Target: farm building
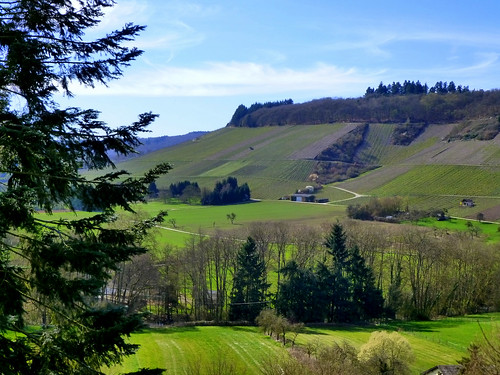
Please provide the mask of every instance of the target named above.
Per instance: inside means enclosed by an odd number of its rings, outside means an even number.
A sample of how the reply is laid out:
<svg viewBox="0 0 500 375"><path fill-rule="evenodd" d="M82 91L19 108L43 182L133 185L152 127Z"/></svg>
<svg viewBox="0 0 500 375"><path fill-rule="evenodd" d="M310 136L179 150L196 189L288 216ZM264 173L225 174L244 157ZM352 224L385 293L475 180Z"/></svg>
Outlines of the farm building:
<svg viewBox="0 0 500 375"><path fill-rule="evenodd" d="M460 201L460 206L463 207L474 207L475 205L474 201L471 199L462 199L461 203Z"/></svg>
<svg viewBox="0 0 500 375"><path fill-rule="evenodd" d="M302 202L314 202L315 200L315 195L311 194L306 194L299 193L295 194L292 194L291 197L291 201Z"/></svg>

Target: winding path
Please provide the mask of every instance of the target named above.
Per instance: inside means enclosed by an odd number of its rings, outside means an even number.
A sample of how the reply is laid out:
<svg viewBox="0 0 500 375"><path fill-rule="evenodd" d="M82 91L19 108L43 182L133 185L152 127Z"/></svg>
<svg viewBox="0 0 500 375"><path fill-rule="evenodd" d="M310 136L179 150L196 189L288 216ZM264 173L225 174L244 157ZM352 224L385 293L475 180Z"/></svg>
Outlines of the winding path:
<svg viewBox="0 0 500 375"><path fill-rule="evenodd" d="M366 195L357 193L353 191L338 187L334 186L327 186L325 187L330 188L340 190L353 195L352 197L336 200L329 203L334 203L342 202L346 201L362 197L367 197L371 195Z"/></svg>

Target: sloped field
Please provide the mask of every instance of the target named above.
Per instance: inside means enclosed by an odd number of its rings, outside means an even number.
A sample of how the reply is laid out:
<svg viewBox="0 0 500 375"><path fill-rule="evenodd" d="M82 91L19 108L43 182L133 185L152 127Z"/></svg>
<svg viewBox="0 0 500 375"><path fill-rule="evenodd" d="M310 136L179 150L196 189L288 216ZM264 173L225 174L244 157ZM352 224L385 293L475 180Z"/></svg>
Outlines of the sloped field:
<svg viewBox="0 0 500 375"><path fill-rule="evenodd" d="M119 168L127 169L134 175L139 175L159 162L169 161L174 167L170 173L157 181L157 186L162 189L173 183L185 180L196 181L202 187L213 188L215 182L229 176L237 176L239 183L249 183L253 198L273 200L311 184L309 178L317 163L312 158L337 139L353 128L357 124L326 124L322 125L283 126L254 128L225 128L208 134L198 139L142 156L120 164ZM391 144L391 135L395 124L370 124L364 144L357 152L357 157L367 164L380 167L357 178L334 184L357 193L378 196L398 195L408 197L415 206L422 208L436 207L454 209L457 197L493 198L500 197L500 137L489 141L443 141L455 125L431 125L409 146L396 146ZM480 205L466 214L473 215L484 209L494 213L497 202L491 199L480 201ZM318 196L336 200L339 191L324 189Z"/></svg>
<svg viewBox="0 0 500 375"><path fill-rule="evenodd" d="M132 335L131 341L141 345L137 354L127 359L122 366L106 370L106 374L117 374L126 371L135 371L143 367L159 367L167 369L167 374L191 374L193 370L202 369L204 373L215 364L223 362L233 366L233 374L260 374L260 368L266 363L287 354L287 350L278 343L263 334L255 327L213 327L173 327L147 330L143 333ZM378 330L398 331L409 340L416 359L411 366L412 374L418 374L438 364L456 364L458 360L467 355L467 348L471 342L481 339L481 328L488 335L498 324L500 317L498 313L493 314L477 315L432 321L412 322L393 322L376 326L366 325L362 326L346 325L341 326L323 325L309 327L297 337L297 346L304 346L308 344L326 346L335 342L340 344L345 341L358 349L369 340L371 332Z"/></svg>
<svg viewBox="0 0 500 375"><path fill-rule="evenodd" d="M372 194L384 196L403 195L401 196L414 195L445 195L468 196L500 196L500 166L496 167L483 167L467 166L445 165L420 165L412 168L407 172L393 179L382 186L371 191Z"/></svg>
<svg viewBox="0 0 500 375"><path fill-rule="evenodd" d="M108 370L107 374L117 374L132 371L147 367L158 367L167 369L167 374L175 374L179 375L199 373L195 369L206 371L220 363L225 363L226 366L232 366L232 373L237 374L258 375L265 360L273 360L286 353L286 350L273 340L259 333L257 328L253 327L180 327L176 328L154 329L140 334L133 335L132 342L141 344L141 348L138 354L126 360L124 364Z"/></svg>

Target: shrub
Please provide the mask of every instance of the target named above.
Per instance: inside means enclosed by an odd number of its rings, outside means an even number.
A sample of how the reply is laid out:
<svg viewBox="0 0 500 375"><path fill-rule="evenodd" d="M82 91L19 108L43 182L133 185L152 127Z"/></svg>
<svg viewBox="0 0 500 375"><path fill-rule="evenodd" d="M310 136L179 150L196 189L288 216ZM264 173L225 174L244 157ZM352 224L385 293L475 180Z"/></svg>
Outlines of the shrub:
<svg viewBox="0 0 500 375"><path fill-rule="evenodd" d="M409 365L414 359L413 351L408 341L401 335L396 332L377 331L372 333L367 343L362 346L358 355L360 362L366 366L372 374L397 374L401 375L410 374L410 370Z"/></svg>

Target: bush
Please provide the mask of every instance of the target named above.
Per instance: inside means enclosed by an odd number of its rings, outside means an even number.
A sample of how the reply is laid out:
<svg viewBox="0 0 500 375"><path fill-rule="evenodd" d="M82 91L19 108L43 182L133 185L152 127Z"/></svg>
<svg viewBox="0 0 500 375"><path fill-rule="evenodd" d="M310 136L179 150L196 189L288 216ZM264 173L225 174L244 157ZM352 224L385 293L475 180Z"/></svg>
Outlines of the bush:
<svg viewBox="0 0 500 375"><path fill-rule="evenodd" d="M410 370L409 365L414 359L413 351L408 341L401 335L396 332L376 331L371 334L368 342L361 347L358 357L361 363L369 369L371 374L396 374L401 375L410 374Z"/></svg>

